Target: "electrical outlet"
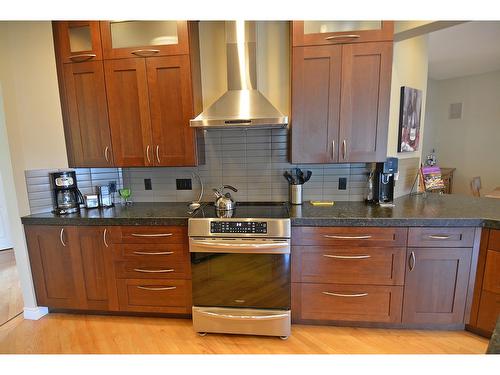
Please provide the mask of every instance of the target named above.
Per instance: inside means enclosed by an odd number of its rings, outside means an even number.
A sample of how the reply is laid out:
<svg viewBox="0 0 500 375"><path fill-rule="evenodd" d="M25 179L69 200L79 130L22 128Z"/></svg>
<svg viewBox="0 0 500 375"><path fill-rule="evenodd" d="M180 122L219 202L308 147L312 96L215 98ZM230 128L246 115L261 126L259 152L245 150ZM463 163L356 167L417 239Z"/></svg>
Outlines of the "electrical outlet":
<svg viewBox="0 0 500 375"><path fill-rule="evenodd" d="M338 190L346 190L347 184L347 178L343 177L339 178L338 186Z"/></svg>
<svg viewBox="0 0 500 375"><path fill-rule="evenodd" d="M110 193L115 193L117 190L117 186L116 181L110 181L108 184Z"/></svg>
<svg viewBox="0 0 500 375"><path fill-rule="evenodd" d="M190 179L176 179L176 189L179 190L192 190L192 180Z"/></svg>
<svg viewBox="0 0 500 375"><path fill-rule="evenodd" d="M144 184L145 190L152 190L152 183L150 178L146 178L145 180L144 178Z"/></svg>

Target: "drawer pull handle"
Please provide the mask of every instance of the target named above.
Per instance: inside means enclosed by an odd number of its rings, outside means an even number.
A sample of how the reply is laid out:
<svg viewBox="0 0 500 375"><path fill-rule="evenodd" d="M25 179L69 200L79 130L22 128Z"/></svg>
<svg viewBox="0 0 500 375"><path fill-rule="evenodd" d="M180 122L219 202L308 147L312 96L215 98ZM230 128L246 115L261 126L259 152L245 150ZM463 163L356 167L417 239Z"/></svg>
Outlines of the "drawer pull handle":
<svg viewBox="0 0 500 375"><path fill-rule="evenodd" d="M150 56L156 54L160 52L160 50L156 49L139 49L137 50L131 51L131 53L137 56Z"/></svg>
<svg viewBox="0 0 500 375"><path fill-rule="evenodd" d="M134 251L133 254L140 255L170 255L174 253L175 252L170 251L162 252L150 252L138 251Z"/></svg>
<svg viewBox="0 0 500 375"><path fill-rule="evenodd" d="M109 245L107 241L107 228L105 228L103 232L103 241L105 246L108 247L109 247Z"/></svg>
<svg viewBox="0 0 500 375"><path fill-rule="evenodd" d="M373 237L370 235L353 236L349 236L331 235L324 235L322 236L326 238L337 239L369 239Z"/></svg>
<svg viewBox="0 0 500 375"><path fill-rule="evenodd" d="M353 256L345 255L337 255L323 254L323 256L328 258L343 259L364 259L371 258L371 256L369 255L351 255Z"/></svg>
<svg viewBox="0 0 500 375"><path fill-rule="evenodd" d="M96 54L80 54L76 55L73 55L69 57L72 61L79 62L83 62L89 60L90 60L96 57Z"/></svg>
<svg viewBox="0 0 500 375"><path fill-rule="evenodd" d="M174 272L174 269L163 269L151 270L135 268L134 271L144 273L163 273Z"/></svg>
<svg viewBox="0 0 500 375"><path fill-rule="evenodd" d="M141 286L137 286L138 289L148 290L155 291L172 290L177 288L175 286L159 287L153 287Z"/></svg>
<svg viewBox="0 0 500 375"><path fill-rule="evenodd" d="M353 34L350 34L346 35L336 35L330 36L325 38L325 40L329 40L340 39L346 38L355 39L360 38L360 35Z"/></svg>
<svg viewBox="0 0 500 375"><path fill-rule="evenodd" d="M136 237L166 237L174 235L172 233L168 233L150 234L140 234L132 233L131 236Z"/></svg>
<svg viewBox="0 0 500 375"><path fill-rule="evenodd" d="M363 297L368 295L368 293L360 293L350 294L338 293L323 291L322 293L326 295L332 296L343 297Z"/></svg>
<svg viewBox="0 0 500 375"><path fill-rule="evenodd" d="M60 235L60 241L63 246L66 247L67 245L64 240L63 238L64 234L64 228L61 228Z"/></svg>
<svg viewBox="0 0 500 375"><path fill-rule="evenodd" d="M409 271L411 272L414 268L416 264L416 260L415 253L413 250L410 255L409 262L408 267L409 265Z"/></svg>
<svg viewBox="0 0 500 375"><path fill-rule="evenodd" d="M447 235L429 235L428 237L432 239L438 239L443 240L448 239L451 237Z"/></svg>

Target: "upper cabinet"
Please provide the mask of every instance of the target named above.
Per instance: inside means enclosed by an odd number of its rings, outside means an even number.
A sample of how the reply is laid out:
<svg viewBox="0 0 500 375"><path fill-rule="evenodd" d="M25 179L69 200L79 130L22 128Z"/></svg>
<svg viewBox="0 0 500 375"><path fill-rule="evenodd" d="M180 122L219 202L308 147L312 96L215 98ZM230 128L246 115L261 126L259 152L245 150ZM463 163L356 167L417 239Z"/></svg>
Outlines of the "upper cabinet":
<svg viewBox="0 0 500 375"><path fill-rule="evenodd" d="M291 160L296 163L372 162L385 160L386 156L392 64L392 42L346 43L345 38L342 44L320 45L312 40L308 46L301 46L296 40L297 23L302 27L308 23L293 21L292 74Z"/></svg>
<svg viewBox="0 0 500 375"><path fill-rule="evenodd" d="M54 22L54 37L57 61L59 84L69 165L73 167L88 167L183 166L195 166L199 160L197 152L195 130L189 127L189 120L201 112L201 82L199 60L198 22L176 21L134 21L68 22Z"/></svg>
<svg viewBox="0 0 500 375"><path fill-rule="evenodd" d="M102 39L103 51L105 59L157 56L180 55L189 53L189 41L188 22L184 21L100 21Z"/></svg>
<svg viewBox="0 0 500 375"><path fill-rule="evenodd" d="M292 46L299 46L322 45L345 43L357 43L381 41L393 41L393 21L372 21L368 20L358 21L316 21L293 21L292 24Z"/></svg>
<svg viewBox="0 0 500 375"><path fill-rule="evenodd" d="M54 23L54 30L57 39L56 52L63 63L82 62L92 60L102 60L101 36L98 21L60 21Z"/></svg>

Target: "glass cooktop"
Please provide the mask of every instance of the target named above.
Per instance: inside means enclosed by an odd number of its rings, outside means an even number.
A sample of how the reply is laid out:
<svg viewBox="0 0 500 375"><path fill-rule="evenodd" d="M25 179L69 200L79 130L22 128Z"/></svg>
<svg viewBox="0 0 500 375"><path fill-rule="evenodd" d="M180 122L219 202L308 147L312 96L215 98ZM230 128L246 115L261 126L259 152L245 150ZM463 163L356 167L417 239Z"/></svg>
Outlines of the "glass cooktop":
<svg viewBox="0 0 500 375"><path fill-rule="evenodd" d="M234 210L230 211L216 211L214 204L210 203L206 204L199 208L193 216L195 218L238 218L242 219L251 218L264 218L262 219L271 218L276 219L285 218L283 219L289 218L288 204L281 202L272 203L266 202L262 203L258 202L237 202Z"/></svg>

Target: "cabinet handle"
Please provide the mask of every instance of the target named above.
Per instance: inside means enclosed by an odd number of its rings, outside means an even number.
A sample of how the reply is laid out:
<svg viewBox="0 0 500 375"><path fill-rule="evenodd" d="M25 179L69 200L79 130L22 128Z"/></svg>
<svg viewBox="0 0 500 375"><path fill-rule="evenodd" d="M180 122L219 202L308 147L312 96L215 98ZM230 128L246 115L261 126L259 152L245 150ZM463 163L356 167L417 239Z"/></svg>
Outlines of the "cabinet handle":
<svg viewBox="0 0 500 375"><path fill-rule="evenodd" d="M105 246L108 247L109 247L108 243L107 242L107 228L105 228L103 232L103 241Z"/></svg>
<svg viewBox="0 0 500 375"><path fill-rule="evenodd" d="M138 289L149 290L154 291L171 290L176 289L176 287L175 286L159 287L153 287L141 286L137 286Z"/></svg>
<svg viewBox="0 0 500 375"><path fill-rule="evenodd" d="M145 269L135 268L134 271L144 273L163 273L174 272L174 269L163 269L149 270Z"/></svg>
<svg viewBox="0 0 500 375"><path fill-rule="evenodd" d="M104 154L106 162L110 163L108 162L110 162L109 157L109 148L110 147L106 146L104 152Z"/></svg>
<svg viewBox="0 0 500 375"><path fill-rule="evenodd" d="M170 255L174 253L175 252L170 251L162 252L150 252L138 251L134 251L133 254L140 255Z"/></svg>
<svg viewBox="0 0 500 375"><path fill-rule="evenodd" d="M428 237L432 239L441 239L443 240L448 239L451 237L447 235L429 235Z"/></svg>
<svg viewBox="0 0 500 375"><path fill-rule="evenodd" d="M132 233L131 236L136 237L166 237L174 235L172 233L168 233L150 234L140 234Z"/></svg>
<svg viewBox="0 0 500 375"><path fill-rule="evenodd" d="M326 37L325 40L343 39L344 38L355 39L360 38L360 35L354 34L348 34L344 35L335 35Z"/></svg>
<svg viewBox="0 0 500 375"><path fill-rule="evenodd" d="M322 236L326 238L337 239L369 239L373 237L370 235L352 236L330 235L324 235Z"/></svg>
<svg viewBox="0 0 500 375"><path fill-rule="evenodd" d="M148 164L151 164L150 153L149 155L150 145L147 145L146 153Z"/></svg>
<svg viewBox="0 0 500 375"><path fill-rule="evenodd" d="M158 164L160 164L159 148L159 145L157 145L156 148L156 156Z"/></svg>
<svg viewBox="0 0 500 375"><path fill-rule="evenodd" d="M348 294L331 292L323 291L322 293L326 295L332 296L343 297L361 297L366 296L369 294L367 293L360 293Z"/></svg>
<svg viewBox="0 0 500 375"><path fill-rule="evenodd" d="M82 62L90 60L96 57L96 54L79 54L77 55L71 55L69 58L73 61L78 62Z"/></svg>
<svg viewBox="0 0 500 375"><path fill-rule="evenodd" d="M332 159L335 159L335 140L332 140Z"/></svg>
<svg viewBox="0 0 500 375"><path fill-rule="evenodd" d="M346 140L344 139L342 144L343 146L343 160L347 159L346 158L347 151L347 147Z"/></svg>
<svg viewBox="0 0 500 375"><path fill-rule="evenodd" d="M354 255L350 256L344 255L337 255L323 254L323 256L328 258L343 259L364 259L371 258L371 256L369 255Z"/></svg>
<svg viewBox="0 0 500 375"><path fill-rule="evenodd" d="M160 50L156 49L139 49L137 50L131 51L131 53L137 56L148 56L156 54L160 52Z"/></svg>
<svg viewBox="0 0 500 375"><path fill-rule="evenodd" d="M63 237L64 235L64 228L61 228L60 235L60 241L65 248L67 245L64 241Z"/></svg>
<svg viewBox="0 0 500 375"><path fill-rule="evenodd" d="M414 251L412 251L410 255L409 262L409 271L411 272L415 267L416 263L416 259Z"/></svg>

